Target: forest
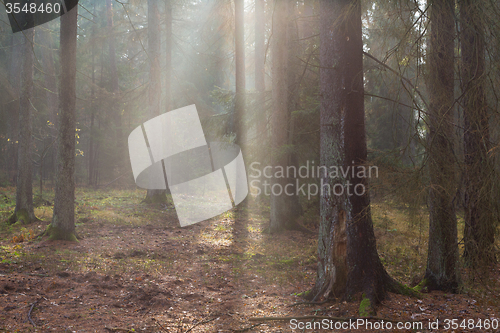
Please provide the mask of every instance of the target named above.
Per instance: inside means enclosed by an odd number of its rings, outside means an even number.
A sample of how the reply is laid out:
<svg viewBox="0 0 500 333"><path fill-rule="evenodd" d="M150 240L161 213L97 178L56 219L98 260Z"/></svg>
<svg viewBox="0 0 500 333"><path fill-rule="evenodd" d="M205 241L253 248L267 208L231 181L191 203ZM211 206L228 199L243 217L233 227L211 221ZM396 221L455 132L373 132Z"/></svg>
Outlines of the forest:
<svg viewBox="0 0 500 333"><path fill-rule="evenodd" d="M0 332L500 332L500 129L500 0L3 0L0 13Z"/></svg>

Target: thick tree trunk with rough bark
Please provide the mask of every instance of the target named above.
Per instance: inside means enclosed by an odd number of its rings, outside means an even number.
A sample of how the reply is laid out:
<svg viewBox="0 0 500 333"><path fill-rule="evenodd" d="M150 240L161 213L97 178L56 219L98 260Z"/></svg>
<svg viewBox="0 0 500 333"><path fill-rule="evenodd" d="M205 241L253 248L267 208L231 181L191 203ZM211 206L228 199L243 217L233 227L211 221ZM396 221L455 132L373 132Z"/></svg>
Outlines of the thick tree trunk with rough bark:
<svg viewBox="0 0 500 333"><path fill-rule="evenodd" d="M32 187L33 187L32 172L33 167L32 158L32 116L33 76L33 62L34 56L33 52L34 40L34 28L24 31L23 52L23 58L21 72L21 80L20 84L21 88L19 103L19 129L18 152L18 164L16 190L16 205L14 213L10 220L11 224L17 221L27 224L33 222L36 218L34 213Z"/></svg>
<svg viewBox="0 0 500 333"><path fill-rule="evenodd" d="M59 95L60 101L60 107L57 156L57 171L54 204L53 218L48 230L51 239L76 240L75 231L75 216L74 212L75 194L75 140L76 118L75 101L76 103L76 62L77 40L77 12L78 6L75 6L72 10L61 16L60 37L61 78Z"/></svg>
<svg viewBox="0 0 500 333"><path fill-rule="evenodd" d="M371 305L359 310L363 314L373 313L373 306L383 299L387 291L400 291L400 285L387 274L378 256L370 211L367 174L360 173L365 167L367 153L365 132L362 51L361 9L360 0L322 0L320 12L320 34L321 144L321 164L327 167L336 166L345 170L354 168L355 173L349 172L347 177L332 177L328 174L322 174L321 215L318 248L319 261L317 282L310 295L314 300L323 297L340 296L346 299L362 294L370 300Z"/></svg>
<svg viewBox="0 0 500 333"><path fill-rule="evenodd" d="M494 171L492 162L488 156L488 152L490 148L487 106L486 96L484 91L485 79L485 49L483 17L484 13L484 0L460 0L460 21L462 90L464 94L463 110L464 124L465 192L465 229L464 233L465 243L464 257L472 268L481 267L487 267L495 261L494 247L495 237L494 219L491 192L491 175Z"/></svg>
<svg viewBox="0 0 500 333"><path fill-rule="evenodd" d="M429 225L428 258L425 276L427 288L454 292L458 290L460 282L458 267L457 221L455 213L456 183L456 166L453 154L453 129L452 124L454 97L454 14L455 0L432 0L430 10L430 40L428 60L428 83L430 102L429 118L428 155L428 167L430 179L429 208Z"/></svg>

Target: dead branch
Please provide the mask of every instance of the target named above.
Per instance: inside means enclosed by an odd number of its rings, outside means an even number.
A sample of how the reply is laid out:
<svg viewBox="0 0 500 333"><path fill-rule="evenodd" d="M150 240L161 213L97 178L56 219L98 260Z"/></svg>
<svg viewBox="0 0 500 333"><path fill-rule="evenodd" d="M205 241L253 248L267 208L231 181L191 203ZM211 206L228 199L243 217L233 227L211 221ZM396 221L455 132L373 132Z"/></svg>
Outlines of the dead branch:
<svg viewBox="0 0 500 333"><path fill-rule="evenodd" d="M99 185L96 186L98 187L106 187L123 177L127 175L130 172L126 172L110 182L105 184Z"/></svg>
<svg viewBox="0 0 500 333"><path fill-rule="evenodd" d="M186 331L185 333L187 333L191 331L196 327L200 325L203 325L214 320L218 319L220 317L215 317L210 319L209 319L199 322Z"/></svg>
<svg viewBox="0 0 500 333"><path fill-rule="evenodd" d="M119 332L134 333L135 331L123 328L119 328L117 327L115 328L111 328L105 327L105 329L111 332Z"/></svg>
<svg viewBox="0 0 500 333"><path fill-rule="evenodd" d="M162 333L163 331L168 332L161 324L156 318L152 317L152 320L162 329Z"/></svg>
<svg viewBox="0 0 500 333"><path fill-rule="evenodd" d="M31 306L28 312L28 319L31 324L35 327L37 326L35 324L31 317L31 314L34 307L38 302L40 300L36 300Z"/></svg>
<svg viewBox="0 0 500 333"><path fill-rule="evenodd" d="M263 323L258 323L246 328L235 330L232 331L235 332L243 332L248 331L256 327L265 324Z"/></svg>

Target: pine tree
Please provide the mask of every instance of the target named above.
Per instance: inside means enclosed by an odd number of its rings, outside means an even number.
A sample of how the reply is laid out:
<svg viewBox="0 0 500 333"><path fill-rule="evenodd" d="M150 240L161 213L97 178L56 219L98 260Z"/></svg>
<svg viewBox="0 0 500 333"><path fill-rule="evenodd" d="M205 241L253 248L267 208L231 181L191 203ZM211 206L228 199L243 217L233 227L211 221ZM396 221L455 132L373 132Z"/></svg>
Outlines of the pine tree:
<svg viewBox="0 0 500 333"><path fill-rule="evenodd" d="M23 44L23 59L21 73L21 91L19 101L19 128L18 159L16 194L16 205L14 213L9 220L12 224L17 221L25 223L30 223L36 219L34 212L32 188L33 184L32 175L33 166L32 157L32 119L33 75L33 62L34 56L33 52L34 38L34 27L24 31L25 38Z"/></svg>
<svg viewBox="0 0 500 333"><path fill-rule="evenodd" d="M428 85L430 104L428 124L429 128L428 141L428 167L430 179L429 202L429 233L427 266L425 275L426 285L430 290L435 289L454 292L458 290L460 282L458 262L457 223L455 212L456 165L453 154L453 130L452 123L454 99L454 0L432 0L430 7L430 41L428 57Z"/></svg>
<svg viewBox="0 0 500 333"><path fill-rule="evenodd" d="M367 155L364 114L363 53L360 0L322 0L320 11L320 42L321 154L321 165L328 167L355 168L355 173L348 172L347 177L332 178L327 174L321 175L323 184L321 191L320 212L321 216L318 245L318 278L310 296L314 299L333 296L348 299L357 294L363 294L365 298L360 307L360 315L371 315L374 311L374 306L383 299L388 291L398 292L402 287L389 276L382 264L378 255L370 210L370 203L367 178L357 172L365 166Z"/></svg>
<svg viewBox="0 0 500 333"><path fill-rule="evenodd" d="M75 224L75 146L76 112L75 108L76 98L76 67L78 6L75 6L72 10L61 16L60 35L60 57L61 61L60 104L57 156L57 171L54 204L53 219L47 231L51 239L71 240L76 241Z"/></svg>
<svg viewBox="0 0 500 333"><path fill-rule="evenodd" d="M480 0L460 0L460 26L462 89L464 96L464 113L465 204L464 257L471 267L488 267L495 259L494 249L495 231L491 192L491 181L494 172L491 160L488 154L490 146L489 123L485 90L485 43L483 17L484 11L484 2Z"/></svg>

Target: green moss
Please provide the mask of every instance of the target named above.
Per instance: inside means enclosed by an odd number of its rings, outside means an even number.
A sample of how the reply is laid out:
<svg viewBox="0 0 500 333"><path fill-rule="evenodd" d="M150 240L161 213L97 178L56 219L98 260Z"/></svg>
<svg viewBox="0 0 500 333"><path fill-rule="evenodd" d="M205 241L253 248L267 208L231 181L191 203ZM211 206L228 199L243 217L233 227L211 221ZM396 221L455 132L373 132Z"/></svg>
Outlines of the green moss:
<svg viewBox="0 0 500 333"><path fill-rule="evenodd" d="M29 216L28 211L25 209L20 209L14 214L12 214L8 220L9 225L10 224L13 224L17 222L19 222L22 224L27 224L32 222L32 221Z"/></svg>
<svg viewBox="0 0 500 333"><path fill-rule="evenodd" d="M420 298L421 294L420 295L420 290L416 288L418 287L412 288L410 287L401 283L397 283L397 292L403 295Z"/></svg>
<svg viewBox="0 0 500 333"><path fill-rule="evenodd" d="M282 259L277 261L279 262L279 263L283 265L292 265L296 262L295 261L294 259Z"/></svg>
<svg viewBox="0 0 500 333"><path fill-rule="evenodd" d="M17 221L21 223L26 224L31 222L29 215L26 209L21 209L16 212Z"/></svg>
<svg viewBox="0 0 500 333"><path fill-rule="evenodd" d="M306 298L310 295L311 291L309 290L296 294L298 296Z"/></svg>
<svg viewBox="0 0 500 333"><path fill-rule="evenodd" d="M375 311L371 304L371 302L369 298L364 294L363 293L362 300L359 306L359 315L362 317L368 317L373 316L375 315Z"/></svg>
<svg viewBox="0 0 500 333"><path fill-rule="evenodd" d="M61 229L50 224L47 228L46 232L45 232L49 237L49 239L54 240L61 240L74 241L78 242L78 240L76 237L75 233L68 233L68 232Z"/></svg>
<svg viewBox="0 0 500 333"><path fill-rule="evenodd" d="M420 293L422 290L423 289L427 286L427 279L424 278L420 283L413 288L413 290Z"/></svg>

